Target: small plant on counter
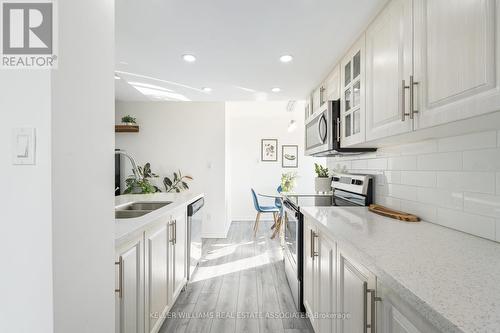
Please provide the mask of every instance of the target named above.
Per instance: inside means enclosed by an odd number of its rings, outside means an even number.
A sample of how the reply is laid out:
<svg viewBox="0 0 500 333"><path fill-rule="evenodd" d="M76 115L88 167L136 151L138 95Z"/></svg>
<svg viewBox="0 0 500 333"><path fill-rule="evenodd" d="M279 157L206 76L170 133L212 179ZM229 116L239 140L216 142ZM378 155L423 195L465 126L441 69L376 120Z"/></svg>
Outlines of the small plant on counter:
<svg viewBox="0 0 500 333"><path fill-rule="evenodd" d="M282 191L285 192L291 192L295 186L296 179L297 177L297 173L295 172L290 172L286 173L283 173L281 179L281 183Z"/></svg>
<svg viewBox="0 0 500 333"><path fill-rule="evenodd" d="M315 163L315 172L317 176L315 179L315 191L318 193L327 193L332 191L331 183L331 179L329 175L329 172L328 168L326 168L319 164Z"/></svg>
<svg viewBox="0 0 500 333"><path fill-rule="evenodd" d="M187 182L188 180L192 180L194 179L190 176L184 176L182 175L180 169L178 172L174 172L173 180L172 178L166 177L164 178L163 182L165 186L167 194L168 193L174 192L178 193L184 190L190 189L189 188L189 186Z"/></svg>
<svg viewBox="0 0 500 333"><path fill-rule="evenodd" d="M158 175L152 172L151 167L149 162L142 166L138 166L139 175L130 176L125 180L126 188L123 194L143 194L161 192L161 190L156 186L150 183L149 179L156 178L160 177Z"/></svg>
<svg viewBox="0 0 500 333"><path fill-rule="evenodd" d="M136 124L136 118L129 115L127 115L121 118L122 123L129 124L127 125Z"/></svg>
<svg viewBox="0 0 500 333"><path fill-rule="evenodd" d="M317 177L322 178L328 178L329 176L329 172L328 168L326 168L319 164L315 163L315 171L317 175Z"/></svg>

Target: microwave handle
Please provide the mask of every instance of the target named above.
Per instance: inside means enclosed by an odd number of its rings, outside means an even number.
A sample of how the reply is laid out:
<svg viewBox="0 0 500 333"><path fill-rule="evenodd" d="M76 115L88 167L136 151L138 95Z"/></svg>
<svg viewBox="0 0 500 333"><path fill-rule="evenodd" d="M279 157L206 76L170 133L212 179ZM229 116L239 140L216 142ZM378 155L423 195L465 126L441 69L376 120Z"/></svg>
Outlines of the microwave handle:
<svg viewBox="0 0 500 333"><path fill-rule="evenodd" d="M327 135L326 129L324 134L324 136L321 132L322 122L326 128L327 124L326 119L324 114L322 114L318 122L318 137L320 142L323 143L325 142Z"/></svg>

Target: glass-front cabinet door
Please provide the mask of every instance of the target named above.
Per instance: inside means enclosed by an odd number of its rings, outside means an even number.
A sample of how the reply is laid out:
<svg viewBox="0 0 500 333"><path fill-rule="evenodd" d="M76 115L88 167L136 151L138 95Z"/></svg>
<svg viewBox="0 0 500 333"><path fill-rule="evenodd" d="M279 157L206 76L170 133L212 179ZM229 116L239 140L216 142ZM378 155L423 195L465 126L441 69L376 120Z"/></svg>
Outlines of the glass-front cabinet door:
<svg viewBox="0 0 500 333"><path fill-rule="evenodd" d="M364 93L365 85L364 60L365 38L364 34L352 47L341 62L341 126L342 138L341 143L342 147L346 147L365 142L365 106Z"/></svg>

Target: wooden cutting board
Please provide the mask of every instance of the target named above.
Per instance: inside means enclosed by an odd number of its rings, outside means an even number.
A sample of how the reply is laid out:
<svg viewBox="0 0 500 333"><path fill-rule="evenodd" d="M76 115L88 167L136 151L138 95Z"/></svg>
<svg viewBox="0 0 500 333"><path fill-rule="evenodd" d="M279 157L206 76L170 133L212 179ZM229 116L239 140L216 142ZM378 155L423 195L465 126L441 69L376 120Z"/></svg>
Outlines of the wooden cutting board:
<svg viewBox="0 0 500 333"><path fill-rule="evenodd" d="M372 212L379 215L399 220L407 222L419 222L420 220L421 219L417 216L403 212L393 210L383 206L375 204L371 204L368 209Z"/></svg>

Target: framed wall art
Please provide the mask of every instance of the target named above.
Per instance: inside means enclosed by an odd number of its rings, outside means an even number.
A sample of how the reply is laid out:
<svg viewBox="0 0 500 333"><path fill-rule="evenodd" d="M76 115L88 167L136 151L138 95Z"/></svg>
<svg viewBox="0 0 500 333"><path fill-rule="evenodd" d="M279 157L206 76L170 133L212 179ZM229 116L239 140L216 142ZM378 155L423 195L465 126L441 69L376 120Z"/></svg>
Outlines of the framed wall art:
<svg viewBox="0 0 500 333"><path fill-rule="evenodd" d="M276 139L262 139L261 142L261 161L270 162L277 162L278 160L278 151L277 153L278 145L278 140Z"/></svg>
<svg viewBox="0 0 500 333"><path fill-rule="evenodd" d="M298 145L283 145L282 148L282 167L285 168L298 168Z"/></svg>

